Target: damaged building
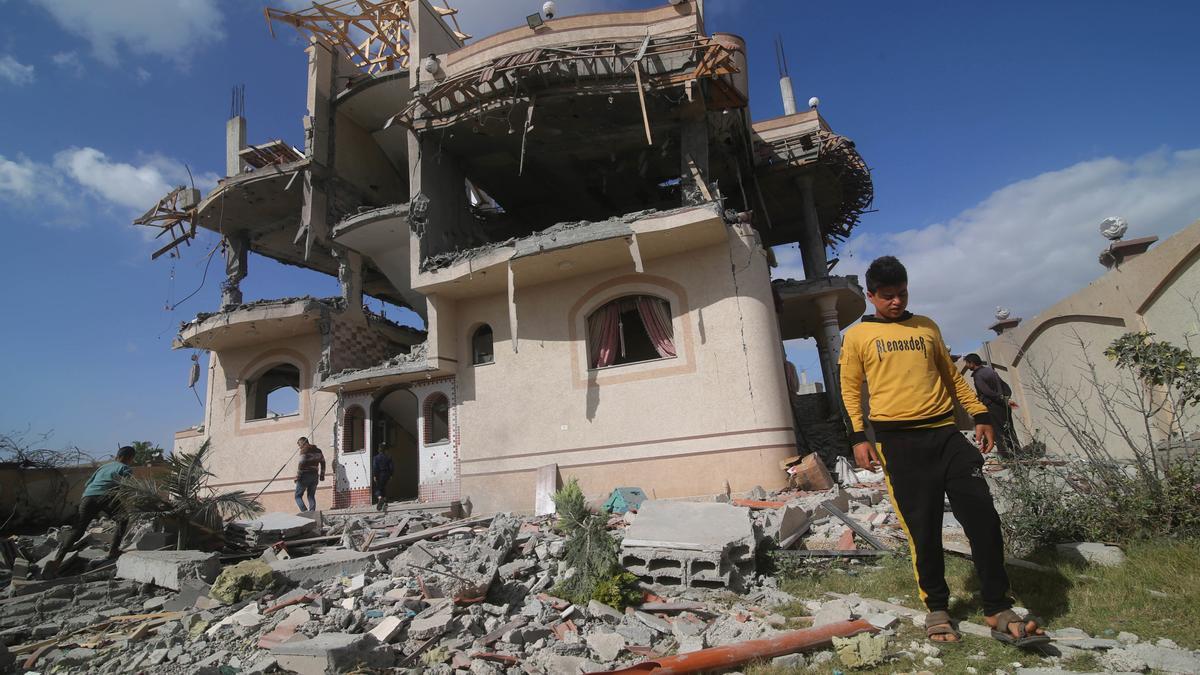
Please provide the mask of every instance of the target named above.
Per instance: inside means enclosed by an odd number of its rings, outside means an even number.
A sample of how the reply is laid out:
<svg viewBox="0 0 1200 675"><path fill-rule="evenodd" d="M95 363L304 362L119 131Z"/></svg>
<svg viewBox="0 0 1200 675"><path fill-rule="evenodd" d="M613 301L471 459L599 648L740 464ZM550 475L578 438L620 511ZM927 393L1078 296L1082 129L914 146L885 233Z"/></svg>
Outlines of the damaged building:
<svg viewBox="0 0 1200 675"><path fill-rule="evenodd" d="M227 176L207 195L177 189L140 221L172 233L170 248L205 228L223 236L227 272L220 309L183 325L174 346L209 352L204 422L175 436L177 451L211 440L217 484L260 492L268 509L291 509L295 438L306 435L327 452L333 477L317 493L321 507L368 503L372 450L390 453L398 470L388 496L394 499L470 499L478 511L533 510L540 479L574 476L588 495L604 495L616 485L639 485L659 499L782 486L781 460L814 450L810 437L841 429L837 390L800 396L782 341L810 337L818 340L825 383L833 383L841 329L860 316L865 304L855 277L830 276L826 249L847 237L872 200L871 176L851 140L834 132L815 107L797 113L787 81L784 117L752 122L745 45L738 36L707 32L701 2L674 0L641 10L551 18L475 40L460 32L455 10L419 0L268 11L276 30L287 23L309 38L305 147L247 142L245 117L236 114L227 125ZM244 301L239 284L251 271L251 253L337 277L342 297ZM799 243L807 279L772 281L773 247ZM403 327L363 308L367 297L409 308L425 322L422 328ZM270 398L294 390L295 410L277 410Z"/></svg>

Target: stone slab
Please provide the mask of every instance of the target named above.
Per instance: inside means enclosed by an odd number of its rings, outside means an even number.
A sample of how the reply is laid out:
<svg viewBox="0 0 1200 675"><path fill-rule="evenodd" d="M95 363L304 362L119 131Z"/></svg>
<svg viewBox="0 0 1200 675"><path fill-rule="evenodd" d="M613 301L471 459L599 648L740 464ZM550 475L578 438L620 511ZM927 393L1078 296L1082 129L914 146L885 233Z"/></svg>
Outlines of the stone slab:
<svg viewBox="0 0 1200 675"><path fill-rule="evenodd" d="M1104 566L1117 566L1125 562L1125 554L1120 548L1106 544L1090 542L1076 542L1056 545L1056 551L1060 556L1073 561Z"/></svg>
<svg viewBox="0 0 1200 675"><path fill-rule="evenodd" d="M174 590L180 590L187 579L197 579L212 583L220 571L219 554L196 551L132 551L121 555L118 560L116 574L118 578L147 583Z"/></svg>
<svg viewBox="0 0 1200 675"><path fill-rule="evenodd" d="M333 673L346 672L353 668L386 668L392 664L393 659L390 652L375 649L379 643L368 634L322 633L311 639L284 643L272 648L271 652L280 668L305 675L323 675L328 672Z"/></svg>
<svg viewBox="0 0 1200 675"><path fill-rule="evenodd" d="M314 519L293 514L278 512L270 512L253 519L237 520L232 523L234 526L255 534L256 538L283 538L296 536L315 530L317 525Z"/></svg>
<svg viewBox="0 0 1200 675"><path fill-rule="evenodd" d="M743 543L753 549L755 542L750 509L721 503L680 502L657 500L648 500L643 503L633 523L627 528L622 547L644 547L719 552L734 544Z"/></svg>
<svg viewBox="0 0 1200 675"><path fill-rule="evenodd" d="M372 564L375 558L374 553L346 550L333 550L300 557L274 561L268 564L275 573L293 583L308 581L326 580L340 576L351 576L366 571Z"/></svg>

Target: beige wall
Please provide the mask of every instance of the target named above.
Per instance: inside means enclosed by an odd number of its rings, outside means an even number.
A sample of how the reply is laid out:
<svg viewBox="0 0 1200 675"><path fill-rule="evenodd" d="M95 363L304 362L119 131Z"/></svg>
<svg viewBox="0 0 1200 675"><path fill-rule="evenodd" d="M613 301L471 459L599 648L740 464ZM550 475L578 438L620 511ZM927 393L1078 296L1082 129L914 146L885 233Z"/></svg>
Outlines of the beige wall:
<svg viewBox="0 0 1200 675"><path fill-rule="evenodd" d="M785 480L777 461L794 453L794 438L782 367L782 349L776 323L764 250L749 236L738 236L731 228L728 243L647 261L642 275L626 267L526 288L516 279L519 350L513 351L505 294L460 300L435 331L456 335L459 360L455 425L460 433L462 491L479 511L532 510L537 467L557 462L564 480L576 475L588 497L599 497L620 486L639 486L658 498L707 495L723 491L726 480L733 491L780 487ZM655 294L671 302L677 357L590 371L586 368L585 319L591 311L615 297L633 293ZM494 329L495 363L472 366L470 336L484 321Z"/></svg>
<svg viewBox="0 0 1200 675"><path fill-rule="evenodd" d="M1040 369L1053 386L1067 392L1066 400L1079 399L1069 393L1076 388L1085 399L1076 404L1074 418L1083 419L1098 431L1108 452L1119 459L1133 456L1119 427L1124 426L1142 447L1146 447L1144 417L1122 405L1114 406L1117 420L1107 419L1087 378L1086 366L1076 338L1083 340L1102 387L1112 395L1120 389L1137 391L1129 375L1116 370L1102 353L1114 339L1127 332L1146 330L1176 345L1200 348L1200 244L1200 222L1195 223L1144 253L1105 273L1102 277L1039 314L985 344L980 355L990 354L992 361L1014 391L1017 430L1024 443L1036 429L1051 453L1074 453L1080 450L1067 431L1046 412L1045 403L1033 390L1034 369ZM1173 421L1169 409L1152 420L1151 437L1161 442ZM1180 420L1186 433L1200 432L1200 421L1195 416ZM1117 393L1118 400L1134 401L1129 396Z"/></svg>
<svg viewBox="0 0 1200 675"><path fill-rule="evenodd" d="M209 386L205 433L212 443L209 466L216 476L211 485L228 490L241 489L254 495L263 489L262 500L268 511L295 511L293 499L296 439L304 435L324 451L329 464L328 479L318 488L318 507L328 509L332 502L332 483L335 442L336 394L315 391L316 368L321 356L322 342L314 326L311 333L249 346L222 350L210 359ZM300 414L264 420L245 421L245 381L278 363L289 363L298 367L301 373ZM195 445L194 439L186 438L175 446L185 448ZM282 465L283 469L273 482L268 483Z"/></svg>

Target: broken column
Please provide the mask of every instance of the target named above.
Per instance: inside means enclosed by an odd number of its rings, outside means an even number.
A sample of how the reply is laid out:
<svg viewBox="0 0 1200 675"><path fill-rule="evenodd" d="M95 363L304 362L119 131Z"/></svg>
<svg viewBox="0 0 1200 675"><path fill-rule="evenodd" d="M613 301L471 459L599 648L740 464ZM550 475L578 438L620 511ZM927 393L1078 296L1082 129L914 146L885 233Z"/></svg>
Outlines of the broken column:
<svg viewBox="0 0 1200 675"><path fill-rule="evenodd" d="M225 235L226 280L221 284L222 294L222 309L229 309L243 304L243 295L240 289L240 282L248 275L248 268L249 236L244 230Z"/></svg>
<svg viewBox="0 0 1200 675"><path fill-rule="evenodd" d="M635 520L627 530L622 543L621 564L644 581L666 585L681 585L696 588L739 590L753 574L757 540L749 509L720 503L672 502L655 500L643 502Z"/></svg>

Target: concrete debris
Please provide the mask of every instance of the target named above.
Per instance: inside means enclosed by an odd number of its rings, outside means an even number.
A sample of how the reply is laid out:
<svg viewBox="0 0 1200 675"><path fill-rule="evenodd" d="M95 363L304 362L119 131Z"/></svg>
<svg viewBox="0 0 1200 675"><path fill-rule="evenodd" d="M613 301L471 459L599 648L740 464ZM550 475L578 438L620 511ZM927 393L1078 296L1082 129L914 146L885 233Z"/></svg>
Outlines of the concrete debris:
<svg viewBox="0 0 1200 675"><path fill-rule="evenodd" d="M184 580L193 579L212 581L220 572L219 554L194 551L131 551L120 556L117 562L116 576L119 578L153 584L164 588L179 590Z"/></svg>
<svg viewBox="0 0 1200 675"><path fill-rule="evenodd" d="M1063 557L1084 564L1092 564L1109 567L1121 565L1125 560L1125 553L1118 547L1101 543L1085 542L1061 544L1056 546L1057 553Z"/></svg>
<svg viewBox="0 0 1200 675"><path fill-rule="evenodd" d="M268 564L258 560L248 560L226 568L219 575L213 583L208 595L213 598L228 604L236 603L244 597L250 596L270 588L274 582L274 572Z"/></svg>
<svg viewBox="0 0 1200 675"><path fill-rule="evenodd" d="M565 541L552 516L518 518L507 514L462 519L462 509L396 507L388 513L351 509L313 514L312 519L270 514L245 531L272 534L229 539L224 570L218 553L128 551L117 570L97 570L99 577L51 581L12 577L0 600L0 670L29 663L36 672L145 673L277 672L320 673L372 669L426 669L439 675L581 673L630 667L647 659L696 652L777 636L796 627L781 607L807 607L816 628L860 618L883 634L838 641L834 649L776 658L772 665L817 670L875 664L902 620L920 622L924 614L897 604L855 596L797 598L781 590L776 578L758 573L753 558L766 541L819 555L798 559L820 563L830 541L851 530L821 505L829 502L880 539L898 548L904 544L881 484L837 487L815 492L758 493L740 503L646 501L607 523L621 541L620 560L640 577L647 597L640 605L620 609L593 599L577 605L554 595L556 584L575 572L563 563ZM1104 640L1069 627L1051 633L1063 657L1091 653L1111 668L1187 673L1200 669L1196 654L1124 632ZM19 560L37 559L53 551L52 536L15 539ZM936 668L941 655L936 645L911 650L922 667ZM874 559L843 558L850 571ZM986 628L963 622L963 631L986 636ZM270 563L259 559L266 550L274 554Z"/></svg>

